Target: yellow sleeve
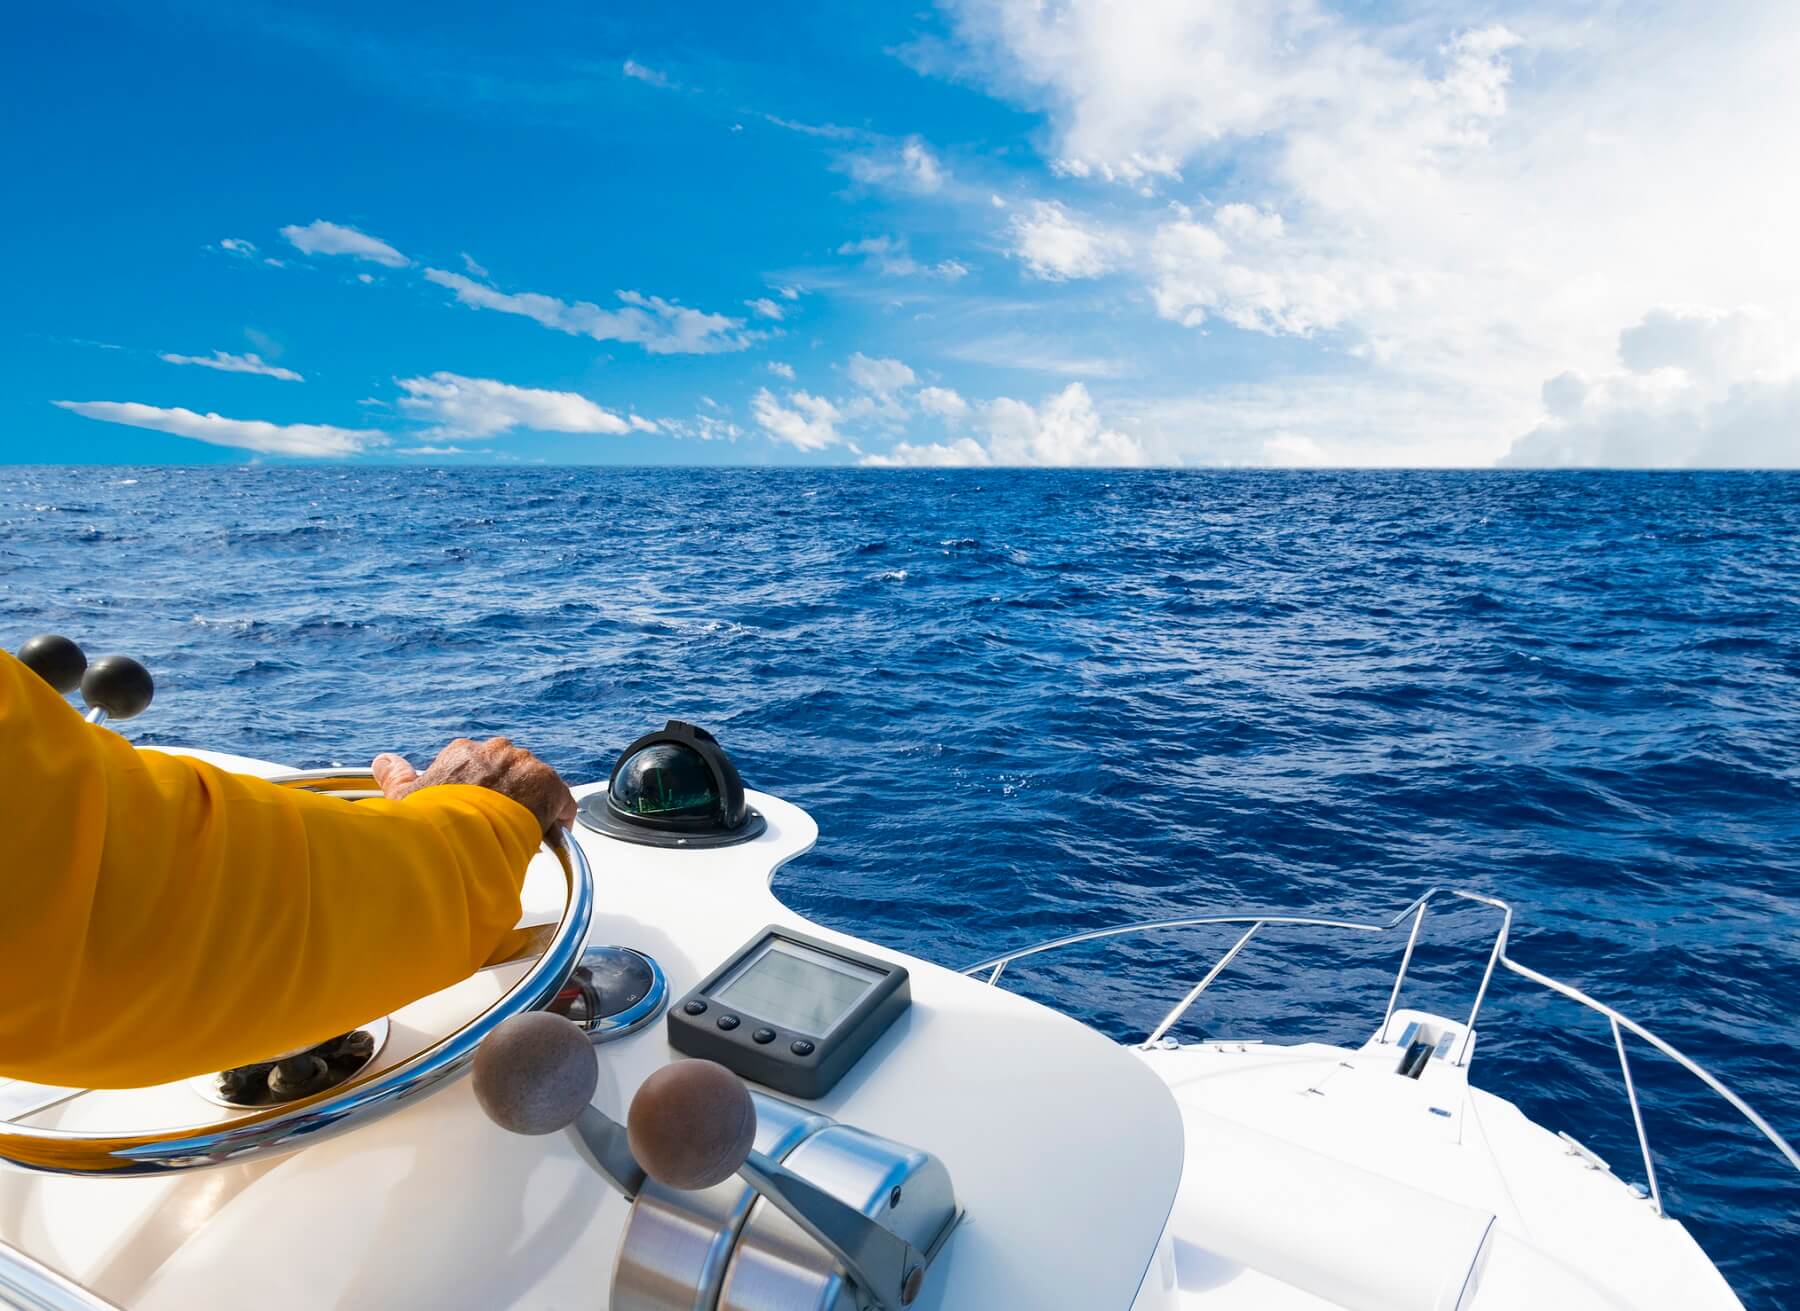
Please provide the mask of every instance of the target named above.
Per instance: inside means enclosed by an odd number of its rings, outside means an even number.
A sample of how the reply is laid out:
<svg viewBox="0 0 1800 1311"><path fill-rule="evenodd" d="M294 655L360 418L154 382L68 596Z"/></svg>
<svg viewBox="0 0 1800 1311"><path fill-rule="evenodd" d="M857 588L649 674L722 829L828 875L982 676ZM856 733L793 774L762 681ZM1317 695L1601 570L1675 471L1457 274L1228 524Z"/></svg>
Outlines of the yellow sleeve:
<svg viewBox="0 0 1800 1311"><path fill-rule="evenodd" d="M79 1087L137 1087L242 1064L324 1040L466 977L482 964L517 921L523 874L541 835L531 812L498 792L458 784L424 789L399 802L342 800L300 793L193 760L135 748L110 731L89 725L45 683L10 656L0 652L0 1001L0 1077Z"/></svg>

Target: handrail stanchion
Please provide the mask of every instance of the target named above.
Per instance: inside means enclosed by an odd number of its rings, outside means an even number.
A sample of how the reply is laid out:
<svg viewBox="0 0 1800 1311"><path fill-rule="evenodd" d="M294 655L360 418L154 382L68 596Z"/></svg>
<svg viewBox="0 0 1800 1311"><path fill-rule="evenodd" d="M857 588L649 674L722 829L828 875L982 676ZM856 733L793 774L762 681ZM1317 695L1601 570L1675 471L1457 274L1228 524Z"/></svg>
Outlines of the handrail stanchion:
<svg viewBox="0 0 1800 1311"><path fill-rule="evenodd" d="M1639 1143L1647 1174L1647 1181L1653 1207L1659 1216L1665 1215L1661 1201L1655 1168L1620 1026L1616 1018L1608 1017L1618 1054Z"/></svg>
<svg viewBox="0 0 1800 1311"><path fill-rule="evenodd" d="M1380 1032L1385 1035L1388 1024L1396 1008L1402 985L1406 976L1427 908L1427 901L1421 898L1406 945L1402 960L1389 997Z"/></svg>
<svg viewBox="0 0 1800 1311"><path fill-rule="evenodd" d="M1607 1017L1611 1023L1647 1173L1651 1199L1658 1215L1666 1215L1622 1036L1626 1029L1694 1076L1740 1114L1799 1172L1800 1153L1765 1119L1709 1071L1640 1024L1577 989L1521 964L1507 955L1513 907L1498 898L1464 890L1432 887L1383 924L1273 913L1197 916L1118 925L1046 941L985 960L960 971L967 976L987 972L986 982L993 985L1010 962L1093 940L1178 928L1228 924L1250 924L1250 928L1141 1045L1147 1049L1160 1039L1233 959L1256 931L1265 925L1339 929L1378 934L1393 931L1410 915L1415 917L1380 1033L1384 1038L1408 970L1427 906L1441 895L1496 908L1504 915L1470 1013L1455 1064L1466 1066L1475 1030L1474 1026L1497 966Z"/></svg>
<svg viewBox="0 0 1800 1311"><path fill-rule="evenodd" d="M1458 891L1457 895L1469 900L1499 907L1503 910L1504 918L1500 931L1497 935L1479 987L1467 1021L1457 1064L1466 1065L1475 1030L1475 1022L1494 973L1495 967L1503 956L1509 933L1512 914L1510 906L1496 900Z"/></svg>
<svg viewBox="0 0 1800 1311"><path fill-rule="evenodd" d="M1191 1006L1200 995L1232 961L1262 926L1263 921L1257 921L1244 933L1228 951L1164 1018L1151 1034L1144 1040L1143 1046L1150 1047L1160 1040Z"/></svg>

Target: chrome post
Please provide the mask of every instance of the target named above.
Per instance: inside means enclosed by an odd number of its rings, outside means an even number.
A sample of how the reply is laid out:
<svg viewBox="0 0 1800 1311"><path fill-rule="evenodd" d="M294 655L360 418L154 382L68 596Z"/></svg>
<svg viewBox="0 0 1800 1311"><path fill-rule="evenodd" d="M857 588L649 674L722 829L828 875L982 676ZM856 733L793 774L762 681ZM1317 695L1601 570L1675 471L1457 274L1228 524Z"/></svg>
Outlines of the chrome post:
<svg viewBox="0 0 1800 1311"><path fill-rule="evenodd" d="M1659 1216L1667 1215L1661 1203L1657 1177L1625 1046L1617 1018L1609 1017L1611 1028L1618 1054L1638 1139L1646 1170L1648 1184L1654 1209Z"/></svg>
<svg viewBox="0 0 1800 1311"><path fill-rule="evenodd" d="M51 1269L0 1239L0 1306L16 1311L121 1311L116 1305Z"/></svg>
<svg viewBox="0 0 1800 1311"><path fill-rule="evenodd" d="M1163 1019L1142 1045L1146 1048L1153 1046L1180 1018L1198 997L1230 963L1262 926L1263 921L1257 921L1243 934L1229 950Z"/></svg>
<svg viewBox="0 0 1800 1311"><path fill-rule="evenodd" d="M989 987L995 986L1005 969L1008 962L1003 959L996 963L986 982Z"/></svg>
<svg viewBox="0 0 1800 1311"><path fill-rule="evenodd" d="M1496 966L1503 954L1508 940L1511 918L1511 908L1505 907L1502 927L1497 935L1468 1019L1465 1023L1465 1031L1457 1062L1458 1066L1466 1064L1475 1031L1475 1021L1484 1000ZM1496 903L1488 899L1466 894L1459 894L1470 900L1475 900L1492 905Z"/></svg>
<svg viewBox="0 0 1800 1311"><path fill-rule="evenodd" d="M737 1174L835 1258L856 1285L883 1311L910 1306L917 1296L929 1260L902 1237L763 1154L752 1150Z"/></svg>
<svg viewBox="0 0 1800 1311"><path fill-rule="evenodd" d="M1380 1031L1384 1041L1388 1024L1396 1008L1403 982L1406 976L1426 912L1427 902L1422 899L1419 904L1387 1005Z"/></svg>
<svg viewBox="0 0 1800 1311"><path fill-rule="evenodd" d="M87 711L84 717L86 723L96 725L103 724L108 717L106 710L96 707Z"/></svg>

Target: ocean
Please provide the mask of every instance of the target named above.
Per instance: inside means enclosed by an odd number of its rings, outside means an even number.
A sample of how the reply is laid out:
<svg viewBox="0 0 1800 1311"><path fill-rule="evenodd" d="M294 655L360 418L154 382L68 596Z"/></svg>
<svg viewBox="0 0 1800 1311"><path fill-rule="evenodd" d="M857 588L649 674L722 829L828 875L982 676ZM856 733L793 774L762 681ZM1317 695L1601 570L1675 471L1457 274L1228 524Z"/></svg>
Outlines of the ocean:
<svg viewBox="0 0 1800 1311"><path fill-rule="evenodd" d="M232 466L206 469L0 468L0 645L46 630L144 660L159 683L156 704L123 730L141 744L196 744L314 767L401 749L422 765L452 735L512 735L577 781L604 777L625 742L674 715L713 729L753 786L805 805L822 830L816 850L778 875L777 893L804 915L949 965L1105 923L1252 906L1384 919L1432 885L1472 888L1514 904L1513 956L1609 1002L1714 1070L1791 1139L1800 1133L1800 476L1763 474L469 469ZM1756 1311L1791 1306L1800 1283L1800 1180L1729 1107L1679 1068L1637 1043L1631 1052L1664 1194ZM1605 1020L1503 973L1483 1008L1472 1079L1591 1146L1629 1180L1644 1176ZM1360 1043L1380 1019L1405 934L1372 940L1265 929L1178 1032ZM1123 1039L1139 1039L1233 940L1229 929L1193 929L1088 946L1015 967L1005 981ZM1403 1003L1466 1014L1495 931L1493 913L1473 908L1430 916Z"/></svg>

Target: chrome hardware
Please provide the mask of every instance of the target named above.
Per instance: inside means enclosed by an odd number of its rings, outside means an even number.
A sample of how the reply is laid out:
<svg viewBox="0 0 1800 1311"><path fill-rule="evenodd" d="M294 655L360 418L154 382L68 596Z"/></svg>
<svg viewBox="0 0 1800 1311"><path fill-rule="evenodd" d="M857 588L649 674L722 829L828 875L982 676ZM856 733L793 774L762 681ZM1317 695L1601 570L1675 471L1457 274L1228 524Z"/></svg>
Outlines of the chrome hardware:
<svg viewBox="0 0 1800 1311"><path fill-rule="evenodd" d="M292 1150L389 1114L461 1073L483 1039L510 1016L544 1008L556 997L579 961L593 917L593 878L585 856L571 833L562 827L545 844L562 864L568 891L562 915L544 951L513 986L471 1022L405 1060L366 1079L289 1103L250 1111L227 1123L140 1132L80 1132L31 1128L0 1121L0 1162L48 1173L120 1177L218 1165ZM309 791L354 797L380 795L367 770L328 769L283 775L268 781ZM515 941L502 951L517 952Z"/></svg>
<svg viewBox="0 0 1800 1311"><path fill-rule="evenodd" d="M758 1194L735 1176L712 1188L690 1192L675 1190L650 1179L643 1183L626 1224L615 1269L610 1307L614 1311L714 1311L731 1254ZM775 1161L784 1160L800 1143L831 1124L830 1118L752 1090L757 1119L754 1149Z"/></svg>
<svg viewBox="0 0 1800 1311"><path fill-rule="evenodd" d="M946 1167L935 1157L843 1124L832 1124L800 1144L781 1166L753 1154L739 1173L762 1193L744 1226L721 1290L717 1311L757 1311L777 1307L799 1311L899 1311L915 1302L928 1270L961 1219Z"/></svg>
<svg viewBox="0 0 1800 1311"><path fill-rule="evenodd" d="M585 1031L595 1046L622 1038L657 1020L668 1001L668 983L663 969L652 957L630 948L603 945L587 948L563 989L546 1009L563 1015Z"/></svg>
<svg viewBox="0 0 1800 1311"><path fill-rule="evenodd" d="M0 1239L0 1306L15 1311L121 1311L116 1305L54 1271Z"/></svg>
<svg viewBox="0 0 1800 1311"><path fill-rule="evenodd" d="M1380 1031L1384 1032L1395 1010L1428 905L1440 898L1454 898L1500 910L1502 918L1456 1052L1455 1064L1466 1065L1474 1042L1476 1020L1497 966L1605 1016L1610 1022L1649 1184L1647 1191L1659 1216L1665 1214L1622 1033L1626 1029L1693 1075L1753 1125L1794 1169L1800 1172L1800 1153L1748 1104L1707 1069L1647 1029L1584 992L1513 960L1507 953L1513 909L1504 901L1474 892L1432 887L1384 923L1281 914L1245 913L1183 917L1119 925L1053 939L990 958L959 971L967 977L985 973L991 987L1014 961L1089 941L1169 929L1208 925L1249 924L1250 928L1203 979L1161 1023L1152 1037L1163 1035L1246 944L1251 935L1266 926L1326 928L1373 934L1390 933L1411 916L1413 921ZM1433 1056L1448 1058L1444 1051L1434 1051Z"/></svg>

